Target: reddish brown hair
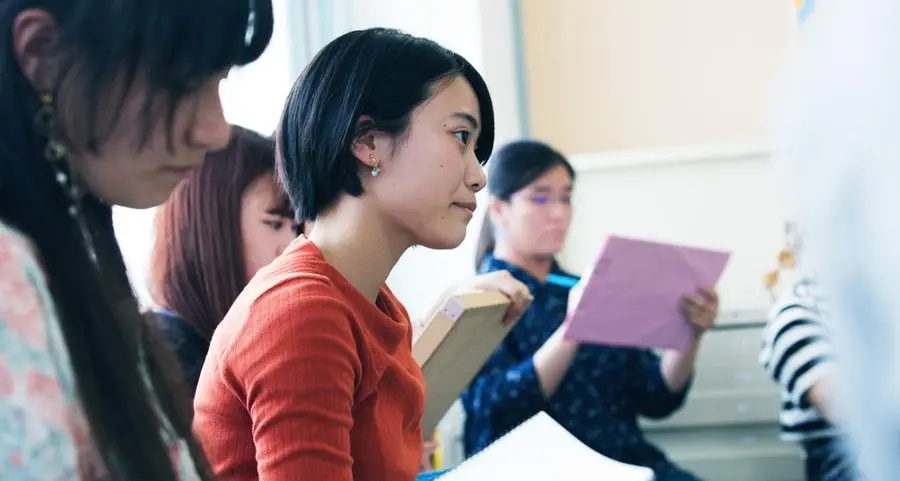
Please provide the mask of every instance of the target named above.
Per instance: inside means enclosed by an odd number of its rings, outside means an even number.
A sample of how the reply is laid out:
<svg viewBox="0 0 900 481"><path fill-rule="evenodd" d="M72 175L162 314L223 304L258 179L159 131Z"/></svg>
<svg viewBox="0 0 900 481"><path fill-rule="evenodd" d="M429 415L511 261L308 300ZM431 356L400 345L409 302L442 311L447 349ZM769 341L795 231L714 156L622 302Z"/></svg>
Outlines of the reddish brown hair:
<svg viewBox="0 0 900 481"><path fill-rule="evenodd" d="M176 188L168 202L159 208L155 221L155 235L149 271L151 297L158 306L172 311L196 327L203 336L210 339L215 329L247 282L240 222L242 195L251 183L263 175L274 175L274 141L242 127L234 127L230 144L223 150L208 154L206 161ZM285 217L293 217L286 197L283 209Z"/></svg>

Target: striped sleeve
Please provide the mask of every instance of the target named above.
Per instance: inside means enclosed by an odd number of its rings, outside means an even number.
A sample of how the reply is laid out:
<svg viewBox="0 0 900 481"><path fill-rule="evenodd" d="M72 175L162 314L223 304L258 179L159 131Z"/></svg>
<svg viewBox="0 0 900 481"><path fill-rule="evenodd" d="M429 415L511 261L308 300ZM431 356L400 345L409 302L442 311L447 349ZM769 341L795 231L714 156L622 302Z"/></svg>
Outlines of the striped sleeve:
<svg viewBox="0 0 900 481"><path fill-rule="evenodd" d="M778 303L772 311L763 335L763 344L759 359L768 374L780 387L783 394L795 405L808 405L806 395L815 384L830 374L834 368L832 347L825 327L822 322L820 311L812 299L794 297Z"/></svg>

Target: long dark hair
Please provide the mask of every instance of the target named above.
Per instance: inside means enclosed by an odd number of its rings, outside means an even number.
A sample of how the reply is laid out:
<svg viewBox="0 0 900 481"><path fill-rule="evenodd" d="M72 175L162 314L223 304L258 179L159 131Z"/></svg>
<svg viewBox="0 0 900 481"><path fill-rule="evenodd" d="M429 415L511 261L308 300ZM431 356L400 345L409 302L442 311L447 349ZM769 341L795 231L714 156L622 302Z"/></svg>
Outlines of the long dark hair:
<svg viewBox="0 0 900 481"><path fill-rule="evenodd" d="M346 33L326 45L313 59L290 92L277 134L279 175L297 212L297 219L312 220L344 193L358 197L363 193L358 163L350 150L354 141L375 130L399 138L408 130L411 114L415 108L433 96L443 80L459 75L466 79L474 91L479 103L482 128L474 153L483 163L490 156L494 139L494 117L492 101L483 78L466 59L430 40L409 35L392 29L374 28ZM357 125L363 115L372 120L364 125Z"/></svg>
<svg viewBox="0 0 900 481"><path fill-rule="evenodd" d="M274 141L249 130L234 126L230 143L227 148L207 155L207 161L177 187L168 201L156 212L154 241L150 265L150 293L155 303L178 314L208 340L246 284L248 274L245 266L240 221L242 196L250 184L264 175L274 176ZM280 214L288 218L294 217L285 196Z"/></svg>
<svg viewBox="0 0 900 481"><path fill-rule="evenodd" d="M205 80L232 66L249 63L261 54L273 33L271 0L131 0L3 0L0 4L0 107L4 125L0 132L0 218L29 237L39 254L59 318L77 389L97 451L113 479L152 481L177 479L162 430L170 422L177 435L187 441L203 479L211 479L202 454L191 434L189 414L168 381L166 354L145 327L129 284L122 256L114 235L110 208L88 194L83 201L81 216L94 241L97 263L92 261L86 240L77 221L67 211L71 201L55 179L53 170L43 154L48 139L34 127L40 106L38 93L19 68L10 35L15 19L25 10L39 7L55 19L60 34L54 46L63 60L52 92L67 91L60 115L77 118L88 138L87 149L95 151L108 136L111 126L99 120L109 114L98 107L112 105L113 119L122 111L124 96L112 97L116 86L146 85L144 137L160 122L165 122L171 135L173 110ZM159 98L167 99L165 116L151 108ZM247 36L251 4L254 8L252 35ZM153 390L148 389L141 367L145 365ZM158 402L163 414L158 416L153 403Z"/></svg>
<svg viewBox="0 0 900 481"><path fill-rule="evenodd" d="M561 153L545 143L532 140L522 140L507 144L494 153L489 162L487 176L489 193L493 198L503 201L509 201L511 196L529 185L554 167L561 165L566 169L574 183L576 174L571 164ZM496 244L496 238L490 216L486 215L476 248L475 265L476 271L480 269L486 257L494 251Z"/></svg>

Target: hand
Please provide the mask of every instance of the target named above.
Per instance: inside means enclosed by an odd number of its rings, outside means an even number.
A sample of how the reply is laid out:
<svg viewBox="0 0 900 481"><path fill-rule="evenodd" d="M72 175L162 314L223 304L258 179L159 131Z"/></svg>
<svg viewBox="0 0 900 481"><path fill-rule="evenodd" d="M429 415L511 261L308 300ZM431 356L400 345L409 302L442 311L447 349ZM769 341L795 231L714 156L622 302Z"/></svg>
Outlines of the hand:
<svg viewBox="0 0 900 481"><path fill-rule="evenodd" d="M705 332L713 327L716 319L718 315L719 305L718 295L714 290L702 288L697 290L696 295L689 295L682 298L682 309L686 317L692 324L698 334Z"/></svg>
<svg viewBox="0 0 900 481"><path fill-rule="evenodd" d="M422 457L420 461L419 472L421 473L431 471L435 468L432 463L432 457L439 446L438 441L433 438L424 441Z"/></svg>
<svg viewBox="0 0 900 481"><path fill-rule="evenodd" d="M508 310L503 322L508 325L516 321L528 308L533 298L527 286L523 283L519 281L507 271L503 270L477 276L465 282L457 288L457 292L476 291L497 291L505 295L511 302Z"/></svg>

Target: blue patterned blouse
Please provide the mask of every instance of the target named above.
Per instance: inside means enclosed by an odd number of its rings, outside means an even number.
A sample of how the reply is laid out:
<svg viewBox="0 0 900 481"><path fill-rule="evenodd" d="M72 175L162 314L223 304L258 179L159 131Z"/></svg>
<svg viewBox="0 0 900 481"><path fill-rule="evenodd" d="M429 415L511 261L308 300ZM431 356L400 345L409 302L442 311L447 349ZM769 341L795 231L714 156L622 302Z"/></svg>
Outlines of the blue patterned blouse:
<svg viewBox="0 0 900 481"><path fill-rule="evenodd" d="M606 456L623 462L650 467L661 477L679 473L660 450L645 439L638 424L638 417L663 418L673 413L683 404L688 388L674 394L669 390L661 374L658 356L648 350L594 345L580 346L571 366L554 395L545 400L538 383L532 357L565 319L569 289L542 283L518 267L489 255L481 266L480 273L505 269L528 286L534 297L533 303L504 341L492 355L461 397L466 413L464 432L464 448L467 456L474 454L499 437L540 411L545 411L585 444ZM553 273L568 275L554 264Z"/></svg>

